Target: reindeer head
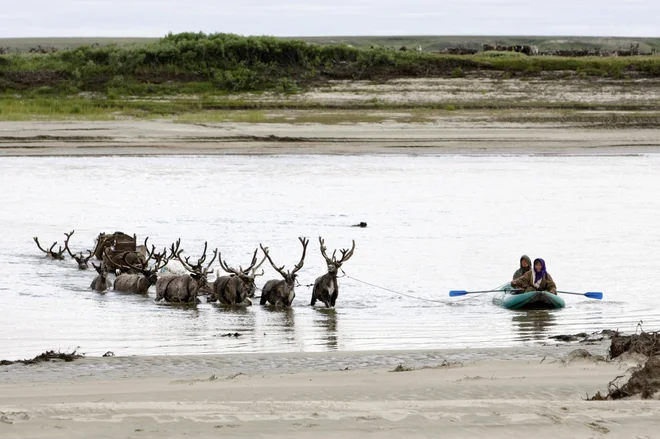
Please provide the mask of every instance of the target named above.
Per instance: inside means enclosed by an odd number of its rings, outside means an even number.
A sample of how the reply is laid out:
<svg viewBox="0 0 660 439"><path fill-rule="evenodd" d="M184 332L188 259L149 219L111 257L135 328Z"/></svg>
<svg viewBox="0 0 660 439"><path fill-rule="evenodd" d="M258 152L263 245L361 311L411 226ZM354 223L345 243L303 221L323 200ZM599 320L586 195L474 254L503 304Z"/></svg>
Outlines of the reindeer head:
<svg viewBox="0 0 660 439"><path fill-rule="evenodd" d="M179 238L176 243L171 245L171 254L170 259L175 256L183 266L190 274L190 275L197 283L200 288L205 287L207 283L207 278L208 274L211 270L210 268L218 255L218 249L214 249L214 255L211 261L204 268L203 265L207 258L206 254L209 243L205 242L203 253L201 257L198 260L196 264L191 264L189 261L190 257L185 257L185 261L180 257L183 250L179 250L180 242Z"/></svg>
<svg viewBox="0 0 660 439"><path fill-rule="evenodd" d="M218 258L220 265L225 272L230 273L230 275L239 277L243 284L243 289L246 297L253 297L256 289L255 282L255 277L264 275L263 269L260 274L257 271L266 260L266 256L263 257L261 261L257 264L257 254L259 249L256 248L250 265L245 269L240 266L236 269L228 265L225 260L222 259L221 253L218 254Z"/></svg>
<svg viewBox="0 0 660 439"><path fill-rule="evenodd" d="M64 254L65 250L60 246L58 251L53 251L54 248L57 244L57 242L54 242L51 247L47 250L46 250L41 246L39 242L38 237L33 237L33 239L37 245L39 249L43 252L49 257L50 257L55 260L64 260L63 252Z"/></svg>
<svg viewBox="0 0 660 439"><path fill-rule="evenodd" d="M154 244L152 246L151 252L147 246L148 236L145 240L145 246L147 254L147 258L144 262L140 257L138 260L139 266L131 263L127 261L127 256L129 252L122 253L122 268L139 273L143 274L152 285L156 283L158 272L168 263L172 256L167 257L167 250L165 247L162 253L157 253ZM153 259L154 261L153 267L149 268L149 262Z"/></svg>
<svg viewBox="0 0 660 439"><path fill-rule="evenodd" d="M83 252L76 254L72 253L69 246L69 242L71 237L75 232L73 229L70 233L65 233L66 239L64 243L65 249L68 253L70 257L76 260L79 269L84 270L88 268L88 263L92 256L93 256L93 252L89 250L85 250L90 254L87 256L83 256Z"/></svg>
<svg viewBox="0 0 660 439"><path fill-rule="evenodd" d="M346 249L341 249L341 258L337 261L336 254L336 250L334 250L331 258L327 256L326 249L323 238L319 236L321 254L326 261L327 266L329 274L336 274L341 267L343 263L349 260L352 256L355 248L355 243L353 239L352 243L352 247L350 250Z"/></svg>
<svg viewBox="0 0 660 439"><path fill-rule="evenodd" d="M284 271L285 266L277 267L272 260L269 254L268 247L264 248L260 243L260 247L273 268L283 277L287 284L292 287L295 283L298 271L303 267L306 250L309 240L306 238L299 237L299 241L300 241L303 247L302 255L299 263L294 266L293 270L289 271Z"/></svg>
<svg viewBox="0 0 660 439"><path fill-rule="evenodd" d="M101 278L104 282L108 275L107 267L102 262L101 264L97 266L96 264L92 263L93 266Z"/></svg>

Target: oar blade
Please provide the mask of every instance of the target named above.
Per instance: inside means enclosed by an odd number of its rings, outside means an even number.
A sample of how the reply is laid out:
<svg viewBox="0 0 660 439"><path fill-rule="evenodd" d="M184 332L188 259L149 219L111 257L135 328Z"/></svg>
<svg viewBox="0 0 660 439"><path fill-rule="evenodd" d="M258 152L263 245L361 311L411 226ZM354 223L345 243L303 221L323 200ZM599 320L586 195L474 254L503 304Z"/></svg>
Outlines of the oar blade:
<svg viewBox="0 0 660 439"><path fill-rule="evenodd" d="M603 296L603 293L601 292L588 292L583 295L586 297L599 300L602 300Z"/></svg>
<svg viewBox="0 0 660 439"><path fill-rule="evenodd" d="M449 296L451 297L462 296L468 294L468 292L464 290L453 290L449 292Z"/></svg>

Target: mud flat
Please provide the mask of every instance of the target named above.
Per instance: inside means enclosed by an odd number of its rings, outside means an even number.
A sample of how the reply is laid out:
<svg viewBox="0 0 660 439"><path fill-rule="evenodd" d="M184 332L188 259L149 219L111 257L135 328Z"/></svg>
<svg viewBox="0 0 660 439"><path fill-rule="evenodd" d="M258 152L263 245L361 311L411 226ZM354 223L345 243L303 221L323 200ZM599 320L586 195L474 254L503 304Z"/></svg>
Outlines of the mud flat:
<svg viewBox="0 0 660 439"><path fill-rule="evenodd" d="M538 438L575 437L654 437L660 426L660 407L655 400L585 401L587 396L606 389L608 383L631 365L624 362L604 362L592 358L567 360L566 348L545 347L533 351L520 348L516 350L417 352L387 352L204 356L87 358L69 363L2 366L0 377L0 435L4 438L49 437L181 437L215 437L219 434L240 437L374 437L378 438L435 437L442 430L443 437ZM604 353L604 346L592 346L594 353Z"/></svg>
<svg viewBox="0 0 660 439"><path fill-rule="evenodd" d="M244 123L179 124L170 121L44 122L0 122L0 156L126 155L203 154L472 154L482 155L495 154L612 155L653 153L660 151L660 128L624 128L608 130L581 127L465 121L455 119L425 124L392 122L325 125L320 124Z"/></svg>
<svg viewBox="0 0 660 439"><path fill-rule="evenodd" d="M660 143L660 81L653 78L633 79L506 79L466 77L447 78L395 79L387 81L333 81L293 94L267 92L218 95L183 94L150 96L124 96L111 100L94 93L51 99L5 98L0 116L0 155L150 155L173 154L560 154L577 155L641 154L658 152Z"/></svg>

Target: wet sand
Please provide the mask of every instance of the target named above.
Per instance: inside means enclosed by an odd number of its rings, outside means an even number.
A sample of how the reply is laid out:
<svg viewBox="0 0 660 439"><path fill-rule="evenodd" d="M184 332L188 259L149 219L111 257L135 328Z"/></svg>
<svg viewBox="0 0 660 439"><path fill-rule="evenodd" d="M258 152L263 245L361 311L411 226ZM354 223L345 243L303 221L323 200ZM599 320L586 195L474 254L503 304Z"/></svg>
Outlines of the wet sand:
<svg viewBox="0 0 660 439"><path fill-rule="evenodd" d="M90 358L68 363L2 366L0 378L0 436L6 438L47 437L181 437L216 437L220 435L238 437L367 437L386 438L411 437L453 437L513 438L600 437L609 433L612 437L654 437L660 426L660 405L653 401L590 402L582 399L606 388L609 381L624 373L631 363L584 360L563 361L567 351L578 346L506 350L465 350L429 352L386 352L162 357ZM394 373L390 371L403 359L403 364L416 370ZM590 346L592 353L603 353L605 345Z"/></svg>
<svg viewBox="0 0 660 439"><path fill-rule="evenodd" d="M331 125L313 124L253 123L184 124L168 121L56 122L0 122L0 156L134 155L261 154L461 154L487 155L514 154L577 155L618 155L655 153L660 151L660 128L620 128L611 130L544 124L523 124L465 121L455 120L432 123L364 123Z"/></svg>

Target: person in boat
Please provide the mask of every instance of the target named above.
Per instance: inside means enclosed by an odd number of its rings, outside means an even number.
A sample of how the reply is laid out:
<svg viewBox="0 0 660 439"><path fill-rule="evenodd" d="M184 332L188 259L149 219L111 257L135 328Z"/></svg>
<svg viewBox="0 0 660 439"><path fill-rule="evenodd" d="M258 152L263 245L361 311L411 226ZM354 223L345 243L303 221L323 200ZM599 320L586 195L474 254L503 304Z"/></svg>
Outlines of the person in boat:
<svg viewBox="0 0 660 439"><path fill-rule="evenodd" d="M523 292L540 291L546 291L556 295L557 291L556 285L550 274L546 271L545 261L539 258L534 260L534 269L527 272L521 276L515 279L511 283L512 287Z"/></svg>
<svg viewBox="0 0 660 439"><path fill-rule="evenodd" d="M520 259L520 269L516 270L512 278L514 280L518 278L528 272L531 268L531 260L528 255L523 255Z"/></svg>

